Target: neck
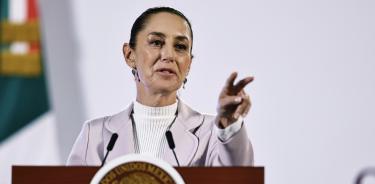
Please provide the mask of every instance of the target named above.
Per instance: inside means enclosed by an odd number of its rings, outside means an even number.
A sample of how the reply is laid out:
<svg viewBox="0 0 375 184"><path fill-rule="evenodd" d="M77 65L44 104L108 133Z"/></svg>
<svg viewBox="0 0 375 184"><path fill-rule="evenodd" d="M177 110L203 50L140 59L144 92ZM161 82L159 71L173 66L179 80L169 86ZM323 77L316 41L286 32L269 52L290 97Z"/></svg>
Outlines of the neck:
<svg viewBox="0 0 375 184"><path fill-rule="evenodd" d="M144 105L152 107L158 107L167 106L175 103L177 98L177 92L175 91L169 93L167 92L154 92L147 90L142 89L138 87L137 88L137 96L136 98L137 102L138 102Z"/></svg>

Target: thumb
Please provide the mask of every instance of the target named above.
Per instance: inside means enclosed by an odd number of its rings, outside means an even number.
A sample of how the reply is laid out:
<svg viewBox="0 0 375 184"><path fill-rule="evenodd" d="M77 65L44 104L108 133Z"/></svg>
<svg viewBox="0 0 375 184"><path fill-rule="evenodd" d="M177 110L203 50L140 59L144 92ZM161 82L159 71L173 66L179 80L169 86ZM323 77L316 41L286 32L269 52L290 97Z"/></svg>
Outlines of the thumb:
<svg viewBox="0 0 375 184"><path fill-rule="evenodd" d="M240 96L229 96L222 98L219 103L220 103L220 107L225 107L230 105L234 105L238 104L242 102L242 97Z"/></svg>

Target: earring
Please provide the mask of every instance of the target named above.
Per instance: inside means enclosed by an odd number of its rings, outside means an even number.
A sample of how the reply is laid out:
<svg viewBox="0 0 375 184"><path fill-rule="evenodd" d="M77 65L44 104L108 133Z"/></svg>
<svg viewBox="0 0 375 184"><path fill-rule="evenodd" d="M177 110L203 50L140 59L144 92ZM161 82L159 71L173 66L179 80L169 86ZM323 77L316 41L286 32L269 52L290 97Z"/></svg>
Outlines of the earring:
<svg viewBox="0 0 375 184"><path fill-rule="evenodd" d="M138 80L138 82L140 82L140 78L139 77L138 72L135 67L134 69L133 67L132 72L132 73L136 80Z"/></svg>
<svg viewBox="0 0 375 184"><path fill-rule="evenodd" d="M185 78L183 84L183 89L185 89L185 85L187 82L187 78Z"/></svg>

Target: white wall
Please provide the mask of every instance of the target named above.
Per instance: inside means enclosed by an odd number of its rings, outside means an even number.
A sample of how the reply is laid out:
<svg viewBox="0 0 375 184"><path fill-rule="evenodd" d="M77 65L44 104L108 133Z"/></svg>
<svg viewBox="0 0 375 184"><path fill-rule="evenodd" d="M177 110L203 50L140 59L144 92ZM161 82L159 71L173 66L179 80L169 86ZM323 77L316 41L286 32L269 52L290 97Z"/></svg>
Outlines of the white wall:
<svg viewBox="0 0 375 184"><path fill-rule="evenodd" d="M351 183L359 170L367 166L375 166L375 107L375 51L375 0L312 0L220 1L129 1L71 0L75 35L79 52L78 64L73 65L78 68L79 83L82 96L84 118L88 119L117 112L126 107L134 97L135 90L131 74L123 59L121 50L123 42L128 40L132 23L139 14L147 8L159 5L168 5L183 11L192 22L194 34L194 46L193 51L195 55L186 90L181 91L182 98L197 110L214 114L218 94L225 80L231 71L239 71L240 76L255 75L255 82L245 89L251 94L253 105L252 109L246 120L249 133L254 146L256 166L265 166L267 184L289 183L297 184L336 183Z"/></svg>

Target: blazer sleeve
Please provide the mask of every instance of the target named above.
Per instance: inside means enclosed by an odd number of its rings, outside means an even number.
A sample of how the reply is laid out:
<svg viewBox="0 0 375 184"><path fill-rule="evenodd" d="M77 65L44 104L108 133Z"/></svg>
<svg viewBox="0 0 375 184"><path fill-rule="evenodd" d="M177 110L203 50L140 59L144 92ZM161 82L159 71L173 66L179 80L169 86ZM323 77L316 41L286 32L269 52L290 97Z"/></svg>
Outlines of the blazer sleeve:
<svg viewBox="0 0 375 184"><path fill-rule="evenodd" d="M66 165L87 165L86 160L87 151L88 147L89 139L90 125L87 121L83 126L79 135L74 144L67 161Z"/></svg>
<svg viewBox="0 0 375 184"><path fill-rule="evenodd" d="M208 151L205 165L214 166L253 166L254 162L254 158L253 149L250 141L247 134L245 123L243 123L241 129L237 132L230 138L224 142L219 139L216 131L212 130L208 148Z"/></svg>

